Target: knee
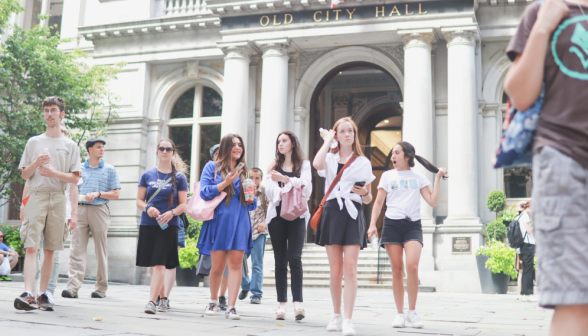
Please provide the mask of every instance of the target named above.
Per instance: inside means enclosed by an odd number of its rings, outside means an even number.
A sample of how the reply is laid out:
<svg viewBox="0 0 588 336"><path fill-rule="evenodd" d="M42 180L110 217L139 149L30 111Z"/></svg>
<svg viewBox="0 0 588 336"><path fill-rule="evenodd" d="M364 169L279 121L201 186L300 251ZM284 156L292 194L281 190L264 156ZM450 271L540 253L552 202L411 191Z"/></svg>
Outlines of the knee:
<svg viewBox="0 0 588 336"><path fill-rule="evenodd" d="M336 268L338 269L331 269L330 271L330 275L331 279L333 279L341 281L343 277L343 272L341 268Z"/></svg>
<svg viewBox="0 0 588 336"><path fill-rule="evenodd" d="M29 256L29 255L33 257L36 255L39 249L30 247L28 248L26 248L26 255Z"/></svg>
<svg viewBox="0 0 588 336"><path fill-rule="evenodd" d="M356 276L357 272L357 268L356 263L349 263L344 266L344 273L346 277Z"/></svg>
<svg viewBox="0 0 588 336"><path fill-rule="evenodd" d="M400 278L404 277L403 276L403 265L393 265L392 268L393 277Z"/></svg>
<svg viewBox="0 0 588 336"><path fill-rule="evenodd" d="M229 271L240 271L242 268L242 260L238 260L240 261L235 261L229 262L228 268L229 266Z"/></svg>
<svg viewBox="0 0 588 336"><path fill-rule="evenodd" d="M54 255L54 252L56 251L50 250L43 250L44 252L45 257L51 257L51 259Z"/></svg>
<svg viewBox="0 0 588 336"><path fill-rule="evenodd" d="M418 273L418 264L408 264L407 267L407 273L413 275L417 275Z"/></svg>

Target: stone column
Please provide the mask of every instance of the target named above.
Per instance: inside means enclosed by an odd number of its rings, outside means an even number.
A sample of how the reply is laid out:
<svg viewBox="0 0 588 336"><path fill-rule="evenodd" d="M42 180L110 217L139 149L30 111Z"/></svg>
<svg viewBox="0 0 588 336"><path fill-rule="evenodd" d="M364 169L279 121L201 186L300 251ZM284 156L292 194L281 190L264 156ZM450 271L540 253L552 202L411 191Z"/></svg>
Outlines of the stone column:
<svg viewBox="0 0 588 336"><path fill-rule="evenodd" d="M411 143L415 148L417 154L434 163L434 119L432 87L432 74L431 55L432 45L435 40L433 33L410 33L402 37L404 45L404 69L405 73L404 92L404 103L402 136L404 141ZM423 224L434 225L433 209L421 198L421 219ZM414 170L423 173L430 181L434 182L434 175L416 161Z"/></svg>
<svg viewBox="0 0 588 336"><path fill-rule="evenodd" d="M478 103L476 85L476 65L475 50L477 35L474 31L457 30L457 31L444 32L448 50L448 173L450 177L448 181L448 215L446 222L459 225L476 225L480 223L478 211L477 123L478 109Z"/></svg>
<svg viewBox="0 0 588 336"><path fill-rule="evenodd" d="M226 44L218 44L225 54L223 98L221 136L231 133L238 134L242 137L245 145L248 144L248 120L249 80L250 58L251 51L246 42Z"/></svg>
<svg viewBox="0 0 588 336"><path fill-rule="evenodd" d="M259 166L265 173L268 167L275 157L276 140L279 133L287 129L288 78L288 40L284 39L279 40L265 41L260 41L256 42L263 51L261 107L260 124L259 161Z"/></svg>

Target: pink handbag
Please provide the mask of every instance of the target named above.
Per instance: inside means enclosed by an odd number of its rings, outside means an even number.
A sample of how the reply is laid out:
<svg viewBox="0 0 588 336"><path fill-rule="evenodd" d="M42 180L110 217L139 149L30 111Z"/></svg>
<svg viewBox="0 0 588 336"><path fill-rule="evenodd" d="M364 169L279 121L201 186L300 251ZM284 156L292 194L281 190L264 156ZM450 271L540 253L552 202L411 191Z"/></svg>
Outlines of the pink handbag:
<svg viewBox="0 0 588 336"><path fill-rule="evenodd" d="M194 192L187 206L187 212L190 217L197 221L202 222L212 220L214 217L214 212L216 208L226 197L227 193L223 191L217 196L214 199L206 201L200 197L200 182L195 182L194 188ZM216 181L216 171L215 173L215 177L214 181Z"/></svg>
<svg viewBox="0 0 588 336"><path fill-rule="evenodd" d="M300 217L306 213L308 208L306 200L302 192L303 187L299 187L293 186L290 191L282 195L281 208L280 216L288 221L292 221Z"/></svg>

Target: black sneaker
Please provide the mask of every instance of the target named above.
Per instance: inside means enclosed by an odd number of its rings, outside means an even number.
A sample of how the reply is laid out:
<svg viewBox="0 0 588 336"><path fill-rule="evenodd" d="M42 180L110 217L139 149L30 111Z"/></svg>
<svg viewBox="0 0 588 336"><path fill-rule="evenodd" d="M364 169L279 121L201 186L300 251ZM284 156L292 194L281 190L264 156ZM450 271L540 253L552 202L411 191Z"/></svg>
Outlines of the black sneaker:
<svg viewBox="0 0 588 336"><path fill-rule="evenodd" d="M107 296L104 294L102 294L98 292L95 291L91 293L91 297L94 298L104 298Z"/></svg>
<svg viewBox="0 0 588 336"><path fill-rule="evenodd" d="M68 289L66 289L62 291L61 296L65 298L78 298L78 294L76 293L72 293L72 291Z"/></svg>
<svg viewBox="0 0 588 336"><path fill-rule="evenodd" d="M247 296L249 292L249 290L242 290L239 295L239 297L238 295L239 300L244 300Z"/></svg>
<svg viewBox="0 0 588 336"><path fill-rule="evenodd" d="M161 305L160 304L160 300L161 300L160 296L158 296L156 301L155 304L157 306Z"/></svg>
<svg viewBox="0 0 588 336"><path fill-rule="evenodd" d="M53 303L52 303L47 295L48 294L42 293L44 294L40 295L37 301L38 307L41 309L39 310L48 311L53 311Z"/></svg>
<svg viewBox="0 0 588 336"><path fill-rule="evenodd" d="M227 307L227 298L224 296L220 296L219 299L219 304L218 306L220 310L226 311Z"/></svg>
<svg viewBox="0 0 588 336"><path fill-rule="evenodd" d="M261 298L258 296L253 296L251 299L251 304L260 304L261 302Z"/></svg>
<svg viewBox="0 0 588 336"><path fill-rule="evenodd" d="M30 311L36 309L33 305L37 302L36 301L34 297L26 292L25 292L15 299L14 304L15 309L20 310Z"/></svg>

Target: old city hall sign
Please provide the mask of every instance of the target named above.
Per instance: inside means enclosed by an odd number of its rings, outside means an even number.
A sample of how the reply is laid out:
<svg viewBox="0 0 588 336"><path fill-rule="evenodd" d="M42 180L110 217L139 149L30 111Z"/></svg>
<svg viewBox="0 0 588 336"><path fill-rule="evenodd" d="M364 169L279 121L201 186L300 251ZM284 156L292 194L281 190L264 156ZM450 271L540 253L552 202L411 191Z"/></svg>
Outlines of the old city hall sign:
<svg viewBox="0 0 588 336"><path fill-rule="evenodd" d="M306 24L321 24L332 22L363 20L369 19L376 20L386 18L423 16L425 15L454 13L468 11L473 11L473 1L469 0L456 0L452 1L413 2L405 3L388 4L376 6L367 6L327 9L282 13L275 13L269 14L238 17L231 17L223 18L223 30L229 29L275 27Z"/></svg>

